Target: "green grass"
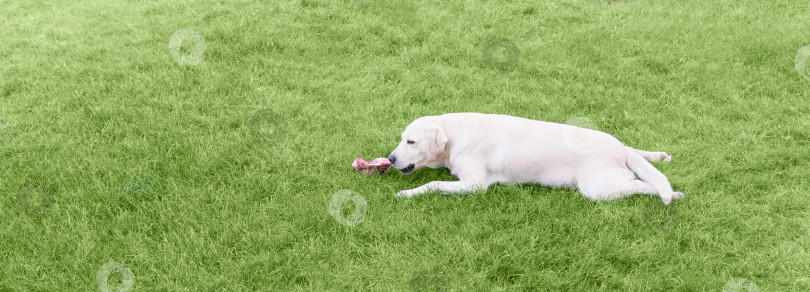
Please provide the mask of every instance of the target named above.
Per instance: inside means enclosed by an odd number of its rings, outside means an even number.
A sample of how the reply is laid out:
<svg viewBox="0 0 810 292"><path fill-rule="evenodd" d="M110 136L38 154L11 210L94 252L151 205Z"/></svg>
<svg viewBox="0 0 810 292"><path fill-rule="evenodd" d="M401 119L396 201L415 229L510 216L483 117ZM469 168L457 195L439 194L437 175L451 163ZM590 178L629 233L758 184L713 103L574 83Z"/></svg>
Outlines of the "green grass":
<svg viewBox="0 0 810 292"><path fill-rule="evenodd" d="M96 277L107 262L118 262L133 273L134 291L400 290L443 287L455 291L529 290L720 291L733 278L749 279L763 291L810 291L810 162L810 80L802 79L793 61L799 49L810 42L810 4L806 1L587 1L452 1L306 0L262 3L201 1L0 1L0 223L0 291L98 291ZM576 192L527 185L491 187L488 193L463 196L425 195L410 199L394 198L394 192L452 176L445 169L423 170L407 177L393 171L381 177L363 177L348 168L353 159L386 156L395 146L402 129L418 116L463 111L499 113L557 122L583 117L634 148L667 151L675 162L657 165L687 197L665 209L655 197L643 196L607 203L591 202ZM169 50L169 38L181 28L195 31L205 38L204 58L196 66L180 65ZM351 190L366 202L363 220L354 227L343 225L330 215L329 201L342 190ZM111 272L110 287L126 281L122 268ZM193 54L196 44L183 42L177 52ZM336 209L351 214L355 207L349 201Z"/></svg>

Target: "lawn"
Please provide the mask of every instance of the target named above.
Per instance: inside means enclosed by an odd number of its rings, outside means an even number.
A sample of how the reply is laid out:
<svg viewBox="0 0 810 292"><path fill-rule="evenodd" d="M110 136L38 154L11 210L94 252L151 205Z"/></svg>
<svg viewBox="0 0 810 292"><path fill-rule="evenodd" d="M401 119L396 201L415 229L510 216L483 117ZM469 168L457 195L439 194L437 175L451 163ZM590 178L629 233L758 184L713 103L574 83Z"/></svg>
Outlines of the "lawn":
<svg viewBox="0 0 810 292"><path fill-rule="evenodd" d="M464 1L301 0L260 3L245 1L0 1L0 290L5 291L206 291L370 290L379 291L612 291L810 291L810 97L810 3L806 1L670 1L666 0ZM424 169L406 177L394 170L376 178L359 175L349 167L353 159L388 156L405 126L419 116L452 112L499 113L561 123L584 123L611 134L633 148L668 152L675 161L655 164L686 197L665 208L655 196L639 196L612 202L592 202L575 191L527 185L491 187L487 193L447 196L434 193L404 200L393 194L435 180L453 180L447 169Z"/></svg>

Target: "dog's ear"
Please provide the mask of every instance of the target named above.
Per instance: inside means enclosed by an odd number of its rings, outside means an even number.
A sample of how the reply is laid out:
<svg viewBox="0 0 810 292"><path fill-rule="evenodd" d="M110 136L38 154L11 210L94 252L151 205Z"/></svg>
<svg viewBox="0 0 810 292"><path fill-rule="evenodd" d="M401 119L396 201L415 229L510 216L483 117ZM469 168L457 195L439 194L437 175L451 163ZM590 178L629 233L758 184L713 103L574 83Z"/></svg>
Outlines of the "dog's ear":
<svg viewBox="0 0 810 292"><path fill-rule="evenodd" d="M428 143L428 147L431 159L434 159L438 156L444 152L446 144L448 139L444 131L441 127L432 127L425 130Z"/></svg>

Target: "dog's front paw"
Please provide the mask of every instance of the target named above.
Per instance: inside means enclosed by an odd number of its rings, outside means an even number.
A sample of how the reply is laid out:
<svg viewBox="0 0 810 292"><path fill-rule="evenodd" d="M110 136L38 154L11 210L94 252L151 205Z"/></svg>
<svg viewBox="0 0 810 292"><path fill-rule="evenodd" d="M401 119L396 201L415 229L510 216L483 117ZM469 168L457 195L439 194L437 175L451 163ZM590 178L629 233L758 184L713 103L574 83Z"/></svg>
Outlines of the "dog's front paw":
<svg viewBox="0 0 810 292"><path fill-rule="evenodd" d="M398 197L402 197L409 198L413 196L413 192L410 190L403 190L396 193L397 198Z"/></svg>

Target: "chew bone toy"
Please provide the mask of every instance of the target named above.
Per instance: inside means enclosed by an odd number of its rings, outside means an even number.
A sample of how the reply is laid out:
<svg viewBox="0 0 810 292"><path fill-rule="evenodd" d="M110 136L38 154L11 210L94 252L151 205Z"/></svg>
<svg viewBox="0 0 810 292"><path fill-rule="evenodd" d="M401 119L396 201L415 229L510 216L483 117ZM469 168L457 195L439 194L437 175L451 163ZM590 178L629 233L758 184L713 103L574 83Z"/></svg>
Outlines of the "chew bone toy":
<svg viewBox="0 0 810 292"><path fill-rule="evenodd" d="M364 161L362 158L358 158L353 162L351 167L360 173L369 176L376 174L383 174L391 167L391 162L386 158L381 157L369 162Z"/></svg>

